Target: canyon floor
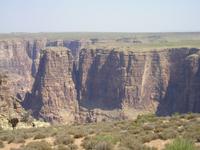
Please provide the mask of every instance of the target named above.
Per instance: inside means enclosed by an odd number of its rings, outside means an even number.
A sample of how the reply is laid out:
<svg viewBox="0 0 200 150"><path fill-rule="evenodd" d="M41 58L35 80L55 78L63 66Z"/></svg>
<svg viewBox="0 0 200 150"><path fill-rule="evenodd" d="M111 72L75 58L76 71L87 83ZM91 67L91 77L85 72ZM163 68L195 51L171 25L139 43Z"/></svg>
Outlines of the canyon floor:
<svg viewBox="0 0 200 150"><path fill-rule="evenodd" d="M53 149L60 150L124 150L175 150L168 148L178 141L182 141L183 150L190 150L188 149L184 149L184 145L190 144L191 150L198 150L200 145L200 114L195 114L190 113L182 115L176 114L170 117L157 117L151 114L145 115L140 115L134 120L115 121L107 122L85 124L63 125L57 125L46 127L40 128L36 128L8 130L0 130L0 146L2 150L31 150L35 149L42 150L49 150Z"/></svg>

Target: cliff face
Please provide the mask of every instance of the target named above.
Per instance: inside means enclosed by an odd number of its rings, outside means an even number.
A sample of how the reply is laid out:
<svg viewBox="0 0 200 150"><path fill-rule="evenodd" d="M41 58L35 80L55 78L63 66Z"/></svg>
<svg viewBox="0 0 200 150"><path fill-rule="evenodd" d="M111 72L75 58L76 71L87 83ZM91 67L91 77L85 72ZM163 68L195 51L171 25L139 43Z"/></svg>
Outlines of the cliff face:
<svg viewBox="0 0 200 150"><path fill-rule="evenodd" d="M151 110L155 110L154 105L154 101L160 100L161 94L161 87L162 78L160 56L156 52L146 53L127 53L112 51L111 52L100 50L95 51L91 50L83 50L80 55L79 70L79 79L80 83L79 92L79 97L80 103L88 107L91 105L91 107L99 107L111 109L114 108L122 108L123 106L127 106L135 108L145 108L147 105L147 109Z"/></svg>
<svg viewBox="0 0 200 150"><path fill-rule="evenodd" d="M0 71L7 74L10 84L10 91L12 95L22 102L23 107L32 110L35 117L44 119L51 122L56 121L66 123L75 121L86 122L100 121L108 119L118 119L131 118L139 112L154 112L160 115L168 115L177 112L185 113L186 112L200 112L200 96L199 92L200 86L200 50L196 49L182 48L143 52L131 52L100 49L79 49L92 43L85 41L69 41L61 40L53 41L43 39L39 40L24 40L0 41Z"/></svg>
<svg viewBox="0 0 200 150"><path fill-rule="evenodd" d="M165 95L161 100L159 104L159 106L157 110L157 113L161 115L165 115L170 114L176 112L184 113L191 112L200 112L200 96L198 90L199 92L200 84L199 67L200 59L199 61L200 55L200 51L196 49L191 49L190 51L186 50L185 49L185 53L181 53L176 51L170 55L170 71L167 89L166 90Z"/></svg>
<svg viewBox="0 0 200 150"><path fill-rule="evenodd" d="M76 92L72 76L73 66L73 58L69 50L65 48L61 47L55 48L48 48L41 53L43 53L40 60L40 64L38 70L31 94L27 97L25 103L24 101L24 106L28 109L32 109L34 117L41 117L48 121L52 121L56 120L60 122L69 122L73 120L74 115L77 108L76 97Z"/></svg>
<svg viewBox="0 0 200 150"><path fill-rule="evenodd" d="M8 120L6 119L17 118L20 120L22 119L24 114L25 114L25 110L23 108L20 103L20 100L13 96L10 90L10 85L12 85L12 82L9 81L7 76L4 74L0 73L0 127L4 127L6 124L8 127Z"/></svg>
<svg viewBox="0 0 200 150"><path fill-rule="evenodd" d="M32 71L31 72L32 60L28 54L29 53L27 50L27 45L26 41L21 40L19 41L1 41L0 44L0 67L1 73L6 73L10 81L11 80L12 80L12 84L10 88L11 88L11 92L13 95L17 95L19 99L23 100L23 99L25 95L26 91L30 89L32 85L33 79L31 75Z"/></svg>
<svg viewBox="0 0 200 150"><path fill-rule="evenodd" d="M138 53L130 52L128 53L112 51L110 52L102 50L82 50L79 63L78 96L80 106L85 107L89 109L93 109L97 108L110 110L117 109L122 109L125 116L128 115L126 111L127 110L146 111L155 112L160 115L168 115L177 112L183 113L190 112L199 112L199 95L197 91L199 90L199 50L183 48L181 49L167 49L162 51L158 51Z"/></svg>
<svg viewBox="0 0 200 150"><path fill-rule="evenodd" d="M57 40L51 41L46 39L26 40L19 39L15 39L13 40L1 40L0 43L0 69L1 73L5 73L12 82L11 89L11 93L19 98L19 99L24 100L25 96L27 92L31 91L33 83L35 79L38 69L40 58L40 56L41 50L46 48L47 47L51 46L56 47L61 46L70 47L74 55L74 57L78 55L79 51L84 44L87 44L87 42L79 41L71 41Z"/></svg>

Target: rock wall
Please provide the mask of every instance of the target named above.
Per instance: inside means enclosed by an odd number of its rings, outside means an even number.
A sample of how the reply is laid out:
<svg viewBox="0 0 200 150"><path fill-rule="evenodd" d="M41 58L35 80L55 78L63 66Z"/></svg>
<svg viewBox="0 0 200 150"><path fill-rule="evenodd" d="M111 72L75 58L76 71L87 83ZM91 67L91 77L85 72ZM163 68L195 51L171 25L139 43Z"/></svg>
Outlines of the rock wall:
<svg viewBox="0 0 200 150"><path fill-rule="evenodd" d="M88 109L94 109L96 108L110 110L117 109L128 110L124 108L133 109L137 111L142 111L155 112L159 115L169 115L175 112L185 113L188 112L199 112L199 86L200 82L199 71L199 49L192 49L182 48L180 49L168 49L160 51L142 52L120 52L104 50L89 50L83 49L81 53L80 53L78 85L78 95L79 105ZM126 115L126 111L123 113Z"/></svg>
<svg viewBox="0 0 200 150"><path fill-rule="evenodd" d="M20 102L21 101L14 96L13 96L10 90L10 86L12 85L12 82L8 81L8 76L4 75L6 74L0 73L0 128L5 124L9 125L8 124L8 119L14 118L18 118L20 120L22 119L25 113L25 111L21 105Z"/></svg>
<svg viewBox="0 0 200 150"><path fill-rule="evenodd" d="M65 48L61 47L56 47L52 48L48 48L42 51L42 53L38 70L31 94L28 95L24 103L24 108L32 110L35 117L41 117L46 120L52 122L56 120L60 122L69 122L74 120L74 115L77 108L76 93L75 86L72 78L73 64L73 58L69 50Z"/></svg>
<svg viewBox="0 0 200 150"><path fill-rule="evenodd" d="M168 84L167 88L166 88L164 97L160 100L159 106L156 112L160 115L167 115L171 114L175 112L185 113L190 112L200 112L200 96L198 90L199 92L200 82L199 69L200 57L200 51L196 49L190 49L189 51L186 49L182 49L182 51L174 51L170 56L170 64L169 71L170 69Z"/></svg>
<svg viewBox="0 0 200 150"><path fill-rule="evenodd" d="M10 81L11 79L12 83L12 84L10 88L13 95L17 95L19 99L23 100L23 99L25 95L26 91L30 90L32 85L33 79L31 75L32 73L31 67L32 65L32 60L30 55L28 55L27 42L23 40L14 40L12 41L0 41L0 69L1 73L6 73Z"/></svg>
<svg viewBox="0 0 200 150"><path fill-rule="evenodd" d="M36 40L20 40L0 41L0 71L7 74L10 82L10 92L22 102L22 106L28 110L32 110L34 117L41 118L51 122L60 122L67 123L75 121L82 122L92 122L106 120L114 120L118 119L131 118L139 112L154 112L160 115L169 115L175 112L185 113L188 112L200 112L200 96L199 92L200 86L200 71L199 67L200 61L200 49L191 48L193 49L185 48L169 49L141 52L122 51L101 49L87 49L83 47L92 44L88 41L75 41L38 39Z"/></svg>

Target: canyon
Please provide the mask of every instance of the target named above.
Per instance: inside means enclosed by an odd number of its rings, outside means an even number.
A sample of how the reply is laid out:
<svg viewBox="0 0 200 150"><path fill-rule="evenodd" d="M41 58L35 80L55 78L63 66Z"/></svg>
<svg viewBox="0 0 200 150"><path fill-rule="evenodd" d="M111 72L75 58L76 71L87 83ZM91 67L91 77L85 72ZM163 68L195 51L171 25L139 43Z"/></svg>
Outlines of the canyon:
<svg viewBox="0 0 200 150"><path fill-rule="evenodd" d="M53 123L72 123L76 122L80 123L112 120L131 119L142 113L155 113L162 116L170 115L174 113L200 112L200 49L196 48L175 48L149 49L148 51L132 50L109 48L89 48L88 46L95 44L90 40L49 40L44 38L40 39L19 39L0 40L0 73L6 76L7 83L2 81L0 87L7 86L9 92L1 88L0 95L2 105L7 101L13 104L17 99L17 106L22 110L31 111L34 118L39 119L41 118L46 121ZM13 98L4 97L8 95Z"/></svg>

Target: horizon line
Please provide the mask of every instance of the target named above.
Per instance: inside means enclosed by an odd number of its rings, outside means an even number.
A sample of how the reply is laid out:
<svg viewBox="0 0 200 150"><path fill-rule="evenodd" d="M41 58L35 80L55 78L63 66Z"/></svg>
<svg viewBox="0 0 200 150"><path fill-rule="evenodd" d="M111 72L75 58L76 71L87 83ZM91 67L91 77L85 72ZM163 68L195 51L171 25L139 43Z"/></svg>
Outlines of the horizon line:
<svg viewBox="0 0 200 150"><path fill-rule="evenodd" d="M200 29L199 31L138 31L134 32L120 31L47 31L31 32L19 32L21 31L17 32L19 31L15 32L0 32L0 34L30 34L45 33L200 33Z"/></svg>

